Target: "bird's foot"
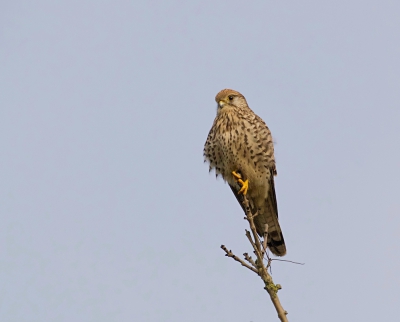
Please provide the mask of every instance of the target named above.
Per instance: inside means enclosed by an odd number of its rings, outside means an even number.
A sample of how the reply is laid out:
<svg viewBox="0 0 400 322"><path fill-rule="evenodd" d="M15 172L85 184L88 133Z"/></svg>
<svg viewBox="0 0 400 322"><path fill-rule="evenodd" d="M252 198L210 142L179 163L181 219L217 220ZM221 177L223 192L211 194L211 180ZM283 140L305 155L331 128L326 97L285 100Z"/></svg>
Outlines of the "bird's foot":
<svg viewBox="0 0 400 322"><path fill-rule="evenodd" d="M243 195L246 195L248 190L249 182L248 180L243 181L241 175L234 171L232 171L232 173L236 180L241 186L241 188L238 193L239 194L243 193Z"/></svg>
<svg viewBox="0 0 400 322"><path fill-rule="evenodd" d="M248 190L249 181L248 180L244 181L240 179L240 180L237 181L242 185L242 186L238 193L239 194L243 193L243 195L246 195Z"/></svg>

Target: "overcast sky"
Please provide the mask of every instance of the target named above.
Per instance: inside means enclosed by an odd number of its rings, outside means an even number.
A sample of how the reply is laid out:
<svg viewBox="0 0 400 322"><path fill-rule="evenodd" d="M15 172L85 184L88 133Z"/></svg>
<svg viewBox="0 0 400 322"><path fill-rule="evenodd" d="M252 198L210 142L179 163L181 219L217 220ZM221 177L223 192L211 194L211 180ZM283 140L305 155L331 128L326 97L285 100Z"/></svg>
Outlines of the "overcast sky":
<svg viewBox="0 0 400 322"><path fill-rule="evenodd" d="M0 7L0 320L9 322L42 321L72 322L103 321L183 322L226 321L258 322L279 320L259 278L223 254L221 243L239 255L251 251L243 231L247 227L240 207L224 180L216 180L203 162L202 149L216 112L215 94L225 87L242 92L252 109L265 120L274 135L277 166L276 189L280 219L288 251L285 259L307 263L303 266L274 261L272 268L274 281L283 287L279 294L290 321L396 321L400 314L400 31L400 1L320 1L154 1L13 1L1 1Z"/></svg>

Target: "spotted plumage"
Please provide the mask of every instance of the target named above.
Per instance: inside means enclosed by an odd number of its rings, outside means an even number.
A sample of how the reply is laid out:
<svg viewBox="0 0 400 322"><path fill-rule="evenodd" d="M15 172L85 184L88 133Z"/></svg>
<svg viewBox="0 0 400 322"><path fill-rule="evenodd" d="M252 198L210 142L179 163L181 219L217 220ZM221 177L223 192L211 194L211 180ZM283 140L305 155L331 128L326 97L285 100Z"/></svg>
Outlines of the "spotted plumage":
<svg viewBox="0 0 400 322"><path fill-rule="evenodd" d="M249 108L243 95L236 91L229 89L224 89L218 93L215 99L218 104L217 116L209 133L204 148L205 161L209 161L210 171L214 169L217 176L221 175L230 186L234 194L241 205L243 196L240 192L241 186L232 172L238 173L244 181L248 179L248 190L246 195L249 200L250 206L253 214L259 211L254 220L258 234L263 237L265 224L268 224L268 246L275 255L282 256L286 254L286 248L279 223L274 183L274 177L277 173L275 163L273 141L270 131L262 119Z"/></svg>

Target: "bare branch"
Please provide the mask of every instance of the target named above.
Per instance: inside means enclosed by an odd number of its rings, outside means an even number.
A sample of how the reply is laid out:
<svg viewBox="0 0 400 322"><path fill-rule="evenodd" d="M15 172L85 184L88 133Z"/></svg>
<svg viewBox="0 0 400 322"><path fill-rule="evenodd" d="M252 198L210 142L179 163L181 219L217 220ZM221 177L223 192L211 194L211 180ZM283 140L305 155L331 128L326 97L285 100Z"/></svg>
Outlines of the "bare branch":
<svg viewBox="0 0 400 322"><path fill-rule="evenodd" d="M229 250L223 245L221 245L221 248L226 252L226 256L229 257L233 258L234 260L239 262L243 266L249 269L257 274L258 274L258 272L257 270L246 263L241 259L232 253L233 252Z"/></svg>
<svg viewBox="0 0 400 322"><path fill-rule="evenodd" d="M258 211L255 215L252 214L249 206L249 202L245 194L243 197L243 204L246 216L245 218L249 223L251 231L246 230L245 234L254 250L257 260L255 261L246 253L243 254L245 260L249 262L253 267L249 265L230 251L223 245L220 247L226 252L226 256L231 257L240 263L260 276L264 283L264 288L268 293L275 308L281 322L288 322L287 316L288 312L283 309L278 296L277 293L282 287L278 284L274 284L271 276L268 272L268 268L270 268L272 260L267 255L268 262L266 266L263 260L267 249L267 238L268 226L266 224L264 238L262 245L259 239L254 222L254 217L258 215Z"/></svg>

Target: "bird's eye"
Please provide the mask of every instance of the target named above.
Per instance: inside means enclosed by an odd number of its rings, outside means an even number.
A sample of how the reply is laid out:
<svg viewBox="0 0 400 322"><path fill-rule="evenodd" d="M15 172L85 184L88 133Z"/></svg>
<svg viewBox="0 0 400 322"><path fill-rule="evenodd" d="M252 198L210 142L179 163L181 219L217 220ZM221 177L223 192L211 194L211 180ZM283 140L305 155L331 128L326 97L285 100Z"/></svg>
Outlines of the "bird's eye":
<svg viewBox="0 0 400 322"><path fill-rule="evenodd" d="M231 95L227 97L229 98L229 100L231 101L235 98L233 97L235 96Z"/></svg>

